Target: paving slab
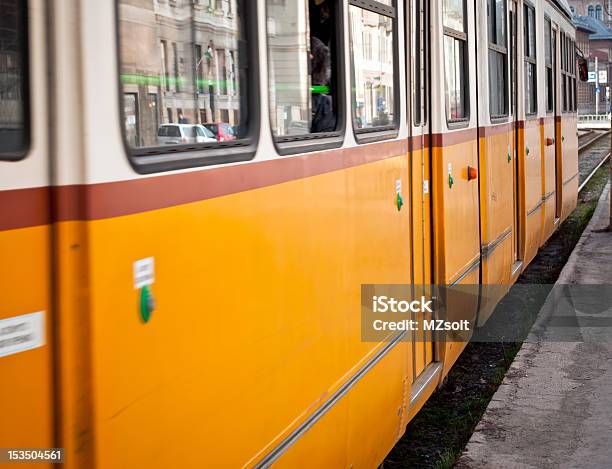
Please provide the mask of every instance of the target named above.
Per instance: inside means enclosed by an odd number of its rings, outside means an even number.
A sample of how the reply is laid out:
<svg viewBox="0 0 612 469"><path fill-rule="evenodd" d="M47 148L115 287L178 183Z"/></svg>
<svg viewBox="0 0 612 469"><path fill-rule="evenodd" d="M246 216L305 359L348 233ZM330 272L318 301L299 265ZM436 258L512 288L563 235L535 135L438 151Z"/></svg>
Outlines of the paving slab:
<svg viewBox="0 0 612 469"><path fill-rule="evenodd" d="M577 314L578 334L583 341L555 341L554 321L549 321L558 308L549 304L534 326L540 332L527 338L455 467L464 468L612 468L612 340L602 340L601 328L593 327L593 317ZM593 217L563 270L555 287L565 285L612 284L612 233L600 233L593 231L608 226L610 190L609 185L603 192ZM601 314L594 319L612 322L612 304L608 294L592 294L589 299ZM555 306L555 301L547 301Z"/></svg>

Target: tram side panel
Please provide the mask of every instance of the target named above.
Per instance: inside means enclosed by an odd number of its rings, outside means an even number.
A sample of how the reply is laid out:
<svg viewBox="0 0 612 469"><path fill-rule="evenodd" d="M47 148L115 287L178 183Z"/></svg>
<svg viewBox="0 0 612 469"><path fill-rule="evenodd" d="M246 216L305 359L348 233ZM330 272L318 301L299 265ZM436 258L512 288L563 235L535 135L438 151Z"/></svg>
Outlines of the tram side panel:
<svg viewBox="0 0 612 469"><path fill-rule="evenodd" d="M524 261L527 265L535 256L540 245L541 229L542 185L541 140L539 118L533 117L524 121L520 134L522 166L521 179L523 186L523 192L524 208L521 214L524 230Z"/></svg>
<svg viewBox="0 0 612 469"><path fill-rule="evenodd" d="M513 260L513 241L512 232L514 219L513 176L512 140L513 136L512 125L504 123L481 130L482 136L479 140L480 148L480 172L479 176L480 192L482 271L482 281L483 287L479 315L479 323L483 324L490 315L510 282L510 276ZM488 289L486 285L495 285Z"/></svg>
<svg viewBox="0 0 612 469"><path fill-rule="evenodd" d="M562 115L560 124L561 134L563 187L562 188L562 219L566 219L576 207L577 201L579 183L578 168L578 148L577 125L577 118L575 113L569 112Z"/></svg>
<svg viewBox="0 0 612 469"><path fill-rule="evenodd" d="M433 156L433 176L434 198L433 206L434 222L435 264L436 268L435 283L441 285L478 285L480 274L479 218L478 185L477 180L468 179L469 168L477 168L477 148L476 129L468 129L460 131L450 132L434 139ZM444 363L443 376L448 372L467 344L463 342L446 342L442 348L441 359ZM447 310L448 320L456 315L458 319L473 319L476 313L477 303L477 294L471 300L461 304L454 304L452 310Z"/></svg>
<svg viewBox="0 0 612 469"><path fill-rule="evenodd" d="M543 119L541 126L541 152L543 156L541 164L542 180L542 228L540 246L544 244L552 234L556 228L556 214L557 210L556 203L556 156L554 139L555 129L554 116L548 116Z"/></svg>
<svg viewBox="0 0 612 469"><path fill-rule="evenodd" d="M403 416L407 414L407 408L404 404L406 398L410 393L408 380L404 382L404 386L398 386L398 376L402 375L402 369L411 360L412 342L406 341L397 346L351 389L349 395L342 399L293 445L286 451L274 466L284 468L309 467L378 467L404 432L405 424Z"/></svg>
<svg viewBox="0 0 612 469"><path fill-rule="evenodd" d="M431 183L428 138L423 139L419 136L413 138L413 149L411 153L411 165L412 195L411 199L412 217L413 281L414 285L431 285L431 270L432 263L431 250L431 222L430 187ZM414 362L415 366L414 377L418 377L433 360L431 334L420 330L416 332L416 344L414 350ZM417 322L425 319L422 313L418 313ZM427 143L422 147L422 142Z"/></svg>
<svg viewBox="0 0 612 469"><path fill-rule="evenodd" d="M368 152L398 151L397 156L356 167L169 208L90 222L92 328L96 453L100 467L160 467L172 465L193 466L199 456L191 450L206 440L209 464L241 465L274 449L340 388L346 380L375 357L382 344L361 342L360 285L366 283L410 283L409 210L398 211L395 201L396 181L408 173L405 145L398 141L369 145ZM386 379L365 380L359 387L372 396L396 396L388 400L358 398L361 413L377 419L377 442L386 447L399 426L406 354L389 354L377 364ZM155 258L155 283L152 288L158 306L150 322L144 325L137 315L138 291L133 288L133 261L150 257ZM361 432L372 425L357 415L339 417L332 441L329 430L316 425L308 431L318 447L330 447L343 454L348 431ZM239 170L243 178L256 177L247 165L222 168L225 176ZM143 425L149 430L134 441L134 428ZM201 171L202 184L212 183L207 171ZM173 453L158 454L159 447L174 447ZM152 191L162 195L171 189L161 185ZM358 445L353 446L358 457L369 458ZM148 180L149 184L164 184L164 176ZM134 184L132 196L138 197L140 184ZM171 188L180 192L183 183Z"/></svg>

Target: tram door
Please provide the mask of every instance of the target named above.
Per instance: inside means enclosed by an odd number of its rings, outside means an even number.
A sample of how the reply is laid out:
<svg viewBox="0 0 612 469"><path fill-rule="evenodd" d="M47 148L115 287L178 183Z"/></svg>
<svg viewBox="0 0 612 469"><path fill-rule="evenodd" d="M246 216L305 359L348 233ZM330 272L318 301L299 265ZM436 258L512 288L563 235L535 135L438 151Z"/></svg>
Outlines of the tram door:
<svg viewBox="0 0 612 469"><path fill-rule="evenodd" d="M558 29L556 25L552 30L551 44L552 52L552 74L554 111L553 114L555 116L554 129L555 139L557 136L557 127L556 116L560 115L559 100L558 93L559 89L558 82L559 77L557 53L557 43ZM554 149L555 154L554 159L555 189L555 222L559 221L561 216L562 204L561 193L562 195L562 178L560 172L560 165L559 161L560 157L560 147L555 142Z"/></svg>
<svg viewBox="0 0 612 469"><path fill-rule="evenodd" d="M518 58L519 54L518 43L517 18L517 5L516 0L512 0L509 5L510 9L509 21L511 42L509 51L510 57L511 109L513 128L513 136L512 141L508 150L508 157L513 159L513 181L514 193L513 197L514 205L513 240L513 260L512 277L520 266L520 227L519 204L519 188L518 184L519 178L518 143L518 130L519 126L518 113Z"/></svg>
<svg viewBox="0 0 612 469"><path fill-rule="evenodd" d="M49 182L50 178L47 140L46 69L44 2L37 0L4 0L2 4L2 28L0 44L0 423L0 448L45 448L54 447L52 348L51 342L53 326L51 311L51 239ZM51 467L51 464L25 464L15 467Z"/></svg>
<svg viewBox="0 0 612 469"><path fill-rule="evenodd" d="M412 25L409 29L413 47L406 48L415 52L407 57L407 62L411 64L411 75L409 93L412 97L412 135L410 148L411 152L412 248L412 277L416 296L429 293L422 288L431 285L432 281L431 190L430 185L431 178L429 110L430 95L429 90L429 0L416 0L408 3L412 4L410 19ZM413 379L417 378L434 359L434 350L431 332L419 331L413 335ZM429 318L415 317L418 321Z"/></svg>

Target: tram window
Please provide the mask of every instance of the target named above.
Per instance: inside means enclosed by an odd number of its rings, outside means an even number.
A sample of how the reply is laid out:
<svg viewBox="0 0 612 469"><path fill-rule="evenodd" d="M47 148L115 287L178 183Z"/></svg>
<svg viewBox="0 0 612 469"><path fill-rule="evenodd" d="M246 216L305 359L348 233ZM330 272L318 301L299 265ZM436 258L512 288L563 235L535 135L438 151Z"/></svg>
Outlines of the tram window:
<svg viewBox="0 0 612 469"><path fill-rule="evenodd" d="M465 10L465 0L443 0L444 48L445 104L447 119L449 123L466 121L469 116L467 67L467 40Z"/></svg>
<svg viewBox="0 0 612 469"><path fill-rule="evenodd" d="M120 78L122 89L123 130L126 143L135 155L147 155L158 152L202 149L243 145L249 133L250 117L247 52L249 48L246 35L246 3L238 0L226 0L214 11L202 5L189 2L146 2L131 0L118 0ZM199 138L197 130L188 132L184 138L172 140L161 138L159 128L170 123L196 125L200 131L202 126L216 126L219 130L212 138ZM216 162L224 161L220 155Z"/></svg>
<svg viewBox="0 0 612 469"><path fill-rule="evenodd" d="M570 60L570 68L568 74L568 79L570 83L571 102L570 111L575 112L577 108L576 101L576 43L572 40L570 40L570 48L569 52Z"/></svg>
<svg viewBox="0 0 612 469"><path fill-rule="evenodd" d="M546 112L551 114L554 110L554 94L553 71L553 59L552 52L553 48L552 39L552 27L550 19L546 17L544 27L545 62L546 79L545 83L546 91Z"/></svg>
<svg viewBox="0 0 612 469"><path fill-rule="evenodd" d="M532 115L537 113L537 79L536 56L535 12L535 8L525 3L524 8L524 19L525 71L525 115Z"/></svg>
<svg viewBox="0 0 612 469"><path fill-rule="evenodd" d="M566 37L565 33L562 31L560 35L561 53L561 61L560 65L561 73L560 71L561 92L562 108L562 112L567 112L568 108L567 92L566 75L566 52L567 48Z"/></svg>
<svg viewBox="0 0 612 469"><path fill-rule="evenodd" d="M340 92L339 82L336 25L338 11L336 0L294 0L287 2L280 2L276 0L267 0L267 25L269 65L270 117L273 135L280 141L299 139L309 135L331 133L338 129L340 120L338 117Z"/></svg>
<svg viewBox="0 0 612 469"><path fill-rule="evenodd" d="M415 125L419 125L421 122L421 103L422 105L421 94L422 81L421 77L423 65L423 59L421 49L423 44L422 37L423 31L421 22L422 20L421 10L422 6L420 0L415 0L415 18L414 39L415 43L414 52L414 83L413 94L414 98L413 107L413 120Z"/></svg>
<svg viewBox="0 0 612 469"><path fill-rule="evenodd" d="M0 159L18 159L25 155L29 142L28 48L27 13L27 2L20 0L2 0L1 5L2 13L0 21L1 25L0 30Z"/></svg>
<svg viewBox="0 0 612 469"><path fill-rule="evenodd" d="M349 13L352 77L352 105L354 126L357 133L397 128L397 105L395 91L396 87L395 40L394 22L396 11L391 0L382 2L358 0L350 0Z"/></svg>
<svg viewBox="0 0 612 469"><path fill-rule="evenodd" d="M413 119L416 126L427 123L428 105L428 93L429 85L425 84L423 79L427 80L429 73L428 60L427 62L429 42L427 25L429 24L429 1L415 0L415 49L414 60L415 67L414 76L414 100Z"/></svg>
<svg viewBox="0 0 612 469"><path fill-rule="evenodd" d="M508 60L507 37L507 25L506 0L488 0L487 7L488 15L489 37L489 84L490 112L492 118L508 116L508 79L507 66Z"/></svg>

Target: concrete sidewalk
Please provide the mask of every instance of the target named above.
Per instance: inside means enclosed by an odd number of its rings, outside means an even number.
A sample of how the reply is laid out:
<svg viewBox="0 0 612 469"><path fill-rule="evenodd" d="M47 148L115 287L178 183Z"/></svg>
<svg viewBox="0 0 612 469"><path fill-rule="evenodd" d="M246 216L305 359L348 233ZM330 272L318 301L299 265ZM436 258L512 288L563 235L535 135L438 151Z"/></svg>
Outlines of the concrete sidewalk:
<svg viewBox="0 0 612 469"><path fill-rule="evenodd" d="M549 308L549 318L538 319L540 333L535 340L532 334L524 344L478 425L456 467L468 468L612 468L612 342L597 340L597 328L580 326L583 317L577 315L579 337L588 338L583 342L553 342L541 339L555 327L549 326L551 310L554 316L555 308ZM608 225L610 189L609 185L603 192L595 213L560 276L557 284L612 284L612 233L596 233L592 231ZM588 299L598 304L605 320L612 318L612 304L606 294L601 297L594 295Z"/></svg>

